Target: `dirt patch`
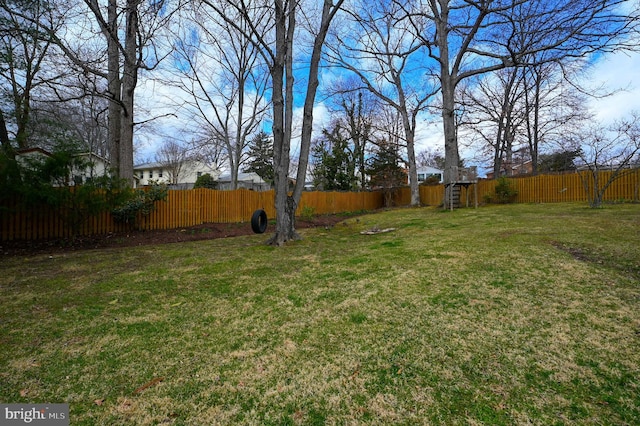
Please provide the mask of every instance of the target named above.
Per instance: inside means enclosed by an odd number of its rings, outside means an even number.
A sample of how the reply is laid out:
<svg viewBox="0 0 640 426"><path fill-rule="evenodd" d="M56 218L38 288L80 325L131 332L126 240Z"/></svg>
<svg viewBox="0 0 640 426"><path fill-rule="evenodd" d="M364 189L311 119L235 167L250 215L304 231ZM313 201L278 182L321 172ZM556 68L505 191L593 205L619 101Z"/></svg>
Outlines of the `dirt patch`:
<svg viewBox="0 0 640 426"><path fill-rule="evenodd" d="M551 243L554 247L571 255L575 259L582 262L596 264L617 270L623 273L628 274L636 278L640 279L640 263L636 260L630 260L626 258L609 254L598 253L597 251L591 251L581 248L569 246L558 242L552 241Z"/></svg>
<svg viewBox="0 0 640 426"><path fill-rule="evenodd" d="M23 256L35 254L68 252L73 251L94 249L153 245L233 237L254 234L248 221L244 223L206 223L195 226L166 230L138 231L79 237L73 240L21 241L6 241L0 242L0 256ZM347 218L342 215L321 215L309 220L296 219L296 229L301 229L319 227L331 227ZM270 222L265 233L265 242L268 238L269 234L275 230L275 225Z"/></svg>
<svg viewBox="0 0 640 426"><path fill-rule="evenodd" d="M577 260L585 262L600 264L606 263L596 255L585 250L580 248L568 246L558 242L552 241L551 243L554 247L571 255Z"/></svg>

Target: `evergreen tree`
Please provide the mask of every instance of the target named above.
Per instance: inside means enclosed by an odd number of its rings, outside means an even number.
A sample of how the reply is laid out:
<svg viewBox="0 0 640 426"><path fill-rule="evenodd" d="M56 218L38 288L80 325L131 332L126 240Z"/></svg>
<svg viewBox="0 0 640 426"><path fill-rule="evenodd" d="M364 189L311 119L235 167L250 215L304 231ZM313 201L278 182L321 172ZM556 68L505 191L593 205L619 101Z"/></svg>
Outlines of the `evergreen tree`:
<svg viewBox="0 0 640 426"><path fill-rule="evenodd" d="M553 172L574 171L576 168L575 161L581 154L581 150L565 150L563 151L559 151L548 154L541 154L538 158L538 171L543 172Z"/></svg>
<svg viewBox="0 0 640 426"><path fill-rule="evenodd" d="M263 131L260 131L250 142L248 155L249 159L248 166L244 168L243 172L253 172L257 174L266 182L273 184L274 180L273 155L273 142L269 135Z"/></svg>
<svg viewBox="0 0 640 426"><path fill-rule="evenodd" d="M217 189L218 185L218 183L209 173L205 173L198 177L195 183L194 184L194 189L201 188L213 189Z"/></svg>
<svg viewBox="0 0 640 426"><path fill-rule="evenodd" d="M349 148L349 141L341 135L337 125L331 132L324 130L322 139L317 142L312 152L312 160L314 167L312 173L314 186L322 190L354 190L358 185L358 180L355 175L356 165L353 153Z"/></svg>
<svg viewBox="0 0 640 426"><path fill-rule="evenodd" d="M367 173L370 177L369 186L374 189L380 189L384 192L385 206L391 206L395 190L399 187L407 184L407 175L405 171L399 164L400 157L398 153L398 147L388 143L383 143L378 144L378 149L370 160Z"/></svg>

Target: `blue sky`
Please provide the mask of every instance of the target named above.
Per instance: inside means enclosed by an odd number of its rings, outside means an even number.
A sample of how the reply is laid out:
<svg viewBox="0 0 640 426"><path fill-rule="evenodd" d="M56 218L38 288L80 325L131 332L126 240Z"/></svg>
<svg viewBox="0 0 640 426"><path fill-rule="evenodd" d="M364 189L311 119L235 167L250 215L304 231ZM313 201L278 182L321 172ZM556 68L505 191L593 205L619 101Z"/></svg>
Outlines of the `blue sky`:
<svg viewBox="0 0 640 426"><path fill-rule="evenodd" d="M594 99L589 103L599 120L605 123L627 115L632 110L640 110L640 82L639 78L640 62L640 54L636 53L609 54L599 57L598 62L591 70L589 76L591 86L596 87L602 85L611 91L621 90L614 95L603 99ZM175 111L163 105L167 99L177 97L171 88L150 81L142 83L142 87L138 91L140 103L148 108L155 115L167 114ZM441 121L429 122L425 119L420 121L416 134L416 152L429 148L442 148L443 142ZM139 160L151 158L163 140L155 135L139 138L140 145L137 155ZM158 120L154 127L160 132L180 138L183 134L179 127L189 126L189 123L177 122L173 119ZM329 123L330 117L323 99L319 92L314 115L315 119L314 127L318 133ZM332 84L336 74L334 70L325 70L321 76L321 84ZM462 149L461 154L463 158L470 158L474 156L474 152L469 152ZM303 83L299 88L302 92L305 87ZM294 148L293 156L298 155ZM296 103L302 105L302 99ZM301 113L300 107L297 113ZM305 79L301 77L298 81Z"/></svg>

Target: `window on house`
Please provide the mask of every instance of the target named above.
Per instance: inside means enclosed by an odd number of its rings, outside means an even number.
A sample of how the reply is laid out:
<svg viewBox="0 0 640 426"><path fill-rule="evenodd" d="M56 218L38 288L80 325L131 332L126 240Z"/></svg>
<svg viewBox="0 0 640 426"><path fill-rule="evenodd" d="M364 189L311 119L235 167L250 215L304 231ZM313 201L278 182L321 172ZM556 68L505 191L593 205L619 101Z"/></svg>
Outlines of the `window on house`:
<svg viewBox="0 0 640 426"><path fill-rule="evenodd" d="M149 170L149 179L152 179L153 177L153 170Z"/></svg>
<svg viewBox="0 0 640 426"><path fill-rule="evenodd" d="M197 172L197 176L198 178L201 177L202 173L203 172Z"/></svg>
<svg viewBox="0 0 640 426"><path fill-rule="evenodd" d="M163 176L163 171L164 170L160 169L158 175L159 178L162 178Z"/></svg>
<svg viewBox="0 0 640 426"><path fill-rule="evenodd" d="M421 182L425 180L425 174L421 173L419 173L418 176L418 181Z"/></svg>

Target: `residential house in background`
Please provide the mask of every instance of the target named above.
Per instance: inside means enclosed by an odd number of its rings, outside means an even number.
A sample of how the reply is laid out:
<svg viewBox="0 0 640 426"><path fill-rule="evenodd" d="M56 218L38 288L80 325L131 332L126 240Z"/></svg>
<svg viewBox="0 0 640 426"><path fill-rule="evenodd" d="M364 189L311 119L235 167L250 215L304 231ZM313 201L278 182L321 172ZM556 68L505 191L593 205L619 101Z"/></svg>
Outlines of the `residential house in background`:
<svg viewBox="0 0 640 426"><path fill-rule="evenodd" d="M243 188L258 191L266 191L271 189L271 185L263 180L259 175L253 172L247 173L238 172L237 187L238 189ZM218 190L229 190L232 188L231 181L231 174L225 174L220 176L216 179L218 182Z"/></svg>
<svg viewBox="0 0 640 426"><path fill-rule="evenodd" d="M84 184L97 177L103 176L109 172L109 162L104 158L96 154L89 152L75 154L74 158L77 157L84 166L80 168L75 165L70 171L65 183L58 183L59 186L63 185L72 186ZM23 165L31 161L44 161L53 154L43 149L35 147L35 148L20 149L16 153L16 159Z"/></svg>
<svg viewBox="0 0 640 426"><path fill-rule="evenodd" d="M170 167L165 163L154 162L141 164L134 166L134 176L136 180L136 187L148 186L152 182L163 183L167 184L170 189L192 189L197 179L204 174L209 174L216 180L221 172L209 165L203 162L194 160L186 160L178 166Z"/></svg>
<svg viewBox="0 0 640 426"><path fill-rule="evenodd" d="M417 170L418 182L420 184L424 182L430 178L433 177L438 179L438 183L443 183L443 171L439 169L429 166L424 166L422 167L418 167Z"/></svg>
<svg viewBox="0 0 640 426"><path fill-rule="evenodd" d="M76 154L76 155L89 165L87 167L81 170L77 169L72 169L71 174L75 183L85 183L96 177L104 176L109 174L110 164L108 160L96 154L89 152Z"/></svg>
<svg viewBox="0 0 640 426"><path fill-rule="evenodd" d="M503 163L500 169L499 176L497 177L510 176L520 176L529 175L533 173L533 164L531 160L523 160L521 161L515 161L511 163ZM487 172L487 179L492 179L496 178L492 169L491 171Z"/></svg>

